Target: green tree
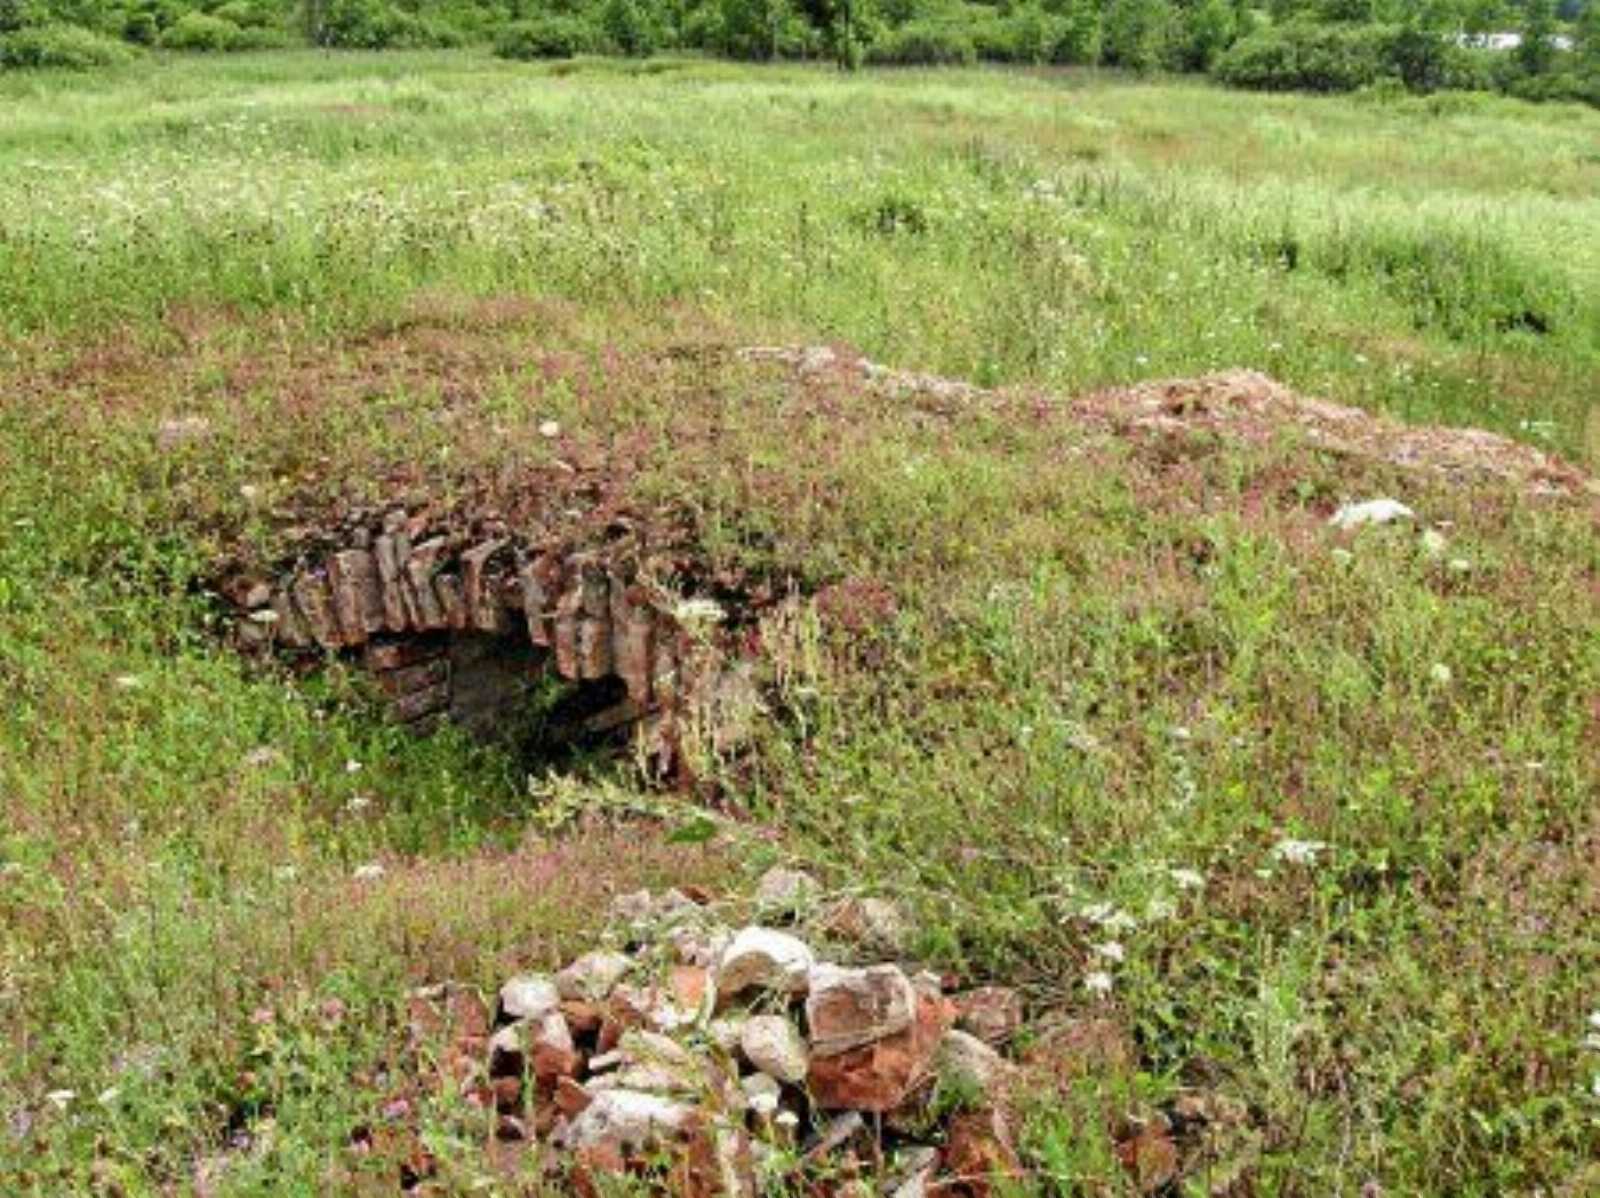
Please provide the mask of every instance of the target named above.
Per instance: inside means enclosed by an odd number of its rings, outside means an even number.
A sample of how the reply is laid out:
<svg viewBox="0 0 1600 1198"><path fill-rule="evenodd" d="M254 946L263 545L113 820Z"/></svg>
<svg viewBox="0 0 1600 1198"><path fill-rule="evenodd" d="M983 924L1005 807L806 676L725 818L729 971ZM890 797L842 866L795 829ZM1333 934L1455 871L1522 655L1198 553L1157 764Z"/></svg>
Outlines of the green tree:
<svg viewBox="0 0 1600 1198"><path fill-rule="evenodd" d="M1555 31L1555 9L1553 0L1525 0L1521 30L1522 40L1516 51L1516 60L1524 73L1531 76L1544 75L1552 69L1555 51L1552 41Z"/></svg>
<svg viewBox="0 0 1600 1198"><path fill-rule="evenodd" d="M1102 52L1107 63L1138 71L1150 70L1160 65L1164 59L1168 34L1172 23L1173 10L1167 0L1111 0L1104 14Z"/></svg>

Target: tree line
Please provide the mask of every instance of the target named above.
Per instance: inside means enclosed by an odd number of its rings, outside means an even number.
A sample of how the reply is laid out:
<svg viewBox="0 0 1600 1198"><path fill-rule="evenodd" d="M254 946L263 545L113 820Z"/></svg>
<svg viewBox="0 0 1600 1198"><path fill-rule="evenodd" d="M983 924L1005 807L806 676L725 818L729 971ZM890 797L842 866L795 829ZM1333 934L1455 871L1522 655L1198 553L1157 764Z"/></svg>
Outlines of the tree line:
<svg viewBox="0 0 1600 1198"><path fill-rule="evenodd" d="M1600 0L1082 0L0 0L0 66L98 66L126 59L141 47L216 52L307 44L350 49L410 48L490 43L506 58L539 58L594 54L641 56L682 49L744 59L825 59L842 67L990 62L1102 66L1139 71L1206 72L1231 85L1268 90L1493 90L1539 99L1577 99L1600 105Z"/></svg>

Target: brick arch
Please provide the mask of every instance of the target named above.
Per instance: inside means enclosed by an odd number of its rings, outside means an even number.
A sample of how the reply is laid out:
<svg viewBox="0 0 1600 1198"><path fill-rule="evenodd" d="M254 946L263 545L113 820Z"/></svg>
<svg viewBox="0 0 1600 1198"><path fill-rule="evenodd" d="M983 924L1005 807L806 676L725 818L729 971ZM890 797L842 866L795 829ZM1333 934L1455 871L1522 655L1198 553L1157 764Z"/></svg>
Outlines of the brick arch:
<svg viewBox="0 0 1600 1198"><path fill-rule="evenodd" d="M235 570L218 588L234 609L233 634L239 646L256 653L278 652L305 658L320 653L348 654L373 673L398 720L421 729L445 718L485 727L541 673L577 683L614 681L619 700L596 718L606 727L633 725L659 769L669 767L675 755L677 721L698 683L715 690L727 664L714 636L692 635L678 614L680 599L652 580L649 553L636 537L585 547L545 545L501 527L473 531L429 530L401 509L352 521L276 570Z"/></svg>

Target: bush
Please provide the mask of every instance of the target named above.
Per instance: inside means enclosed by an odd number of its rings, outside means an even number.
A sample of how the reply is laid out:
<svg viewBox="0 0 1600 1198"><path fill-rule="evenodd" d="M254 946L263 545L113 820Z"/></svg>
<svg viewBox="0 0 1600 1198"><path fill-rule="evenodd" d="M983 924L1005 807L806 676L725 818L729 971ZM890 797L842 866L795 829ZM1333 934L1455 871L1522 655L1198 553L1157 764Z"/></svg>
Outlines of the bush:
<svg viewBox="0 0 1600 1198"><path fill-rule="evenodd" d="M461 44L461 37L453 28L440 22L421 17L380 0L331 0L313 37L318 44L336 48L366 49L448 47Z"/></svg>
<svg viewBox="0 0 1600 1198"><path fill-rule="evenodd" d="M948 27L924 22L912 22L886 34L866 51L866 61L879 65L968 65L977 61L977 50L971 37Z"/></svg>
<svg viewBox="0 0 1600 1198"><path fill-rule="evenodd" d="M47 24L15 30L0 37L0 68L58 68L83 70L120 64L131 60L135 52L122 43L81 27L62 24Z"/></svg>
<svg viewBox="0 0 1600 1198"><path fill-rule="evenodd" d="M229 20L197 11L186 13L160 36L160 44L163 48L186 51L217 52L232 50L239 45L241 30Z"/></svg>
<svg viewBox="0 0 1600 1198"><path fill-rule="evenodd" d="M570 57L595 50L601 42L597 31L580 17L561 15L550 15L508 24L500 32L495 43L495 53L502 58L526 60Z"/></svg>
<svg viewBox="0 0 1600 1198"><path fill-rule="evenodd" d="M6 34L17 30L47 23L49 19L49 10L41 0L0 0L0 34Z"/></svg>
<svg viewBox="0 0 1600 1198"><path fill-rule="evenodd" d="M601 27L610 46L630 57L645 57L655 52L661 45L663 37L658 21L647 0L607 0L600 14Z"/></svg>
<svg viewBox="0 0 1600 1198"><path fill-rule="evenodd" d="M213 16L228 21L242 30L259 29L268 28L277 24L275 16L266 5L253 3L248 0L230 0L211 11Z"/></svg>
<svg viewBox="0 0 1600 1198"><path fill-rule="evenodd" d="M1219 57L1213 73L1228 85L1261 90L1300 90L1324 92L1345 92L1362 88L1393 72L1390 51L1395 36L1391 29L1381 26L1328 26L1294 23L1256 32L1240 40Z"/></svg>

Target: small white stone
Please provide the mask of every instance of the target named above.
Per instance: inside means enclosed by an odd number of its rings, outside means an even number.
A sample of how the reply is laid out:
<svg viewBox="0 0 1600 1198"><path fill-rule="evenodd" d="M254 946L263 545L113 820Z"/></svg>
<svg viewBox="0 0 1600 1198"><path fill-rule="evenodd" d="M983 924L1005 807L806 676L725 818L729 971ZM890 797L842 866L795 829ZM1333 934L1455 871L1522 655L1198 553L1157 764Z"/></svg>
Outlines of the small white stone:
<svg viewBox="0 0 1600 1198"><path fill-rule="evenodd" d="M757 1072L742 1079L740 1084L748 1109L762 1117L770 1116L778 1110L781 1097L781 1085L777 1080L768 1074Z"/></svg>
<svg viewBox="0 0 1600 1198"><path fill-rule="evenodd" d="M574 961L556 975L555 983L561 998L571 1000L598 1001L606 998L634 965L633 959L622 953L601 950L585 954Z"/></svg>
<svg viewBox="0 0 1600 1198"><path fill-rule="evenodd" d="M767 871L758 882L754 898L757 909L764 913L787 914L800 914L814 905L822 889L813 877L801 871L779 867Z"/></svg>
<svg viewBox="0 0 1600 1198"><path fill-rule="evenodd" d="M945 1033L940 1042L936 1062L936 1070L940 1079L963 1089L987 1095L1008 1069L1007 1063L996 1050L979 1038L963 1031L952 1029Z"/></svg>
<svg viewBox="0 0 1600 1198"><path fill-rule="evenodd" d="M558 1009L561 999L554 983L545 975L520 975L505 982L499 993L499 1006L505 1017L511 1019L538 1019L548 1012Z"/></svg>
<svg viewBox="0 0 1600 1198"><path fill-rule="evenodd" d="M1415 512L1407 506L1391 498L1379 498L1358 503L1345 505L1338 509L1328 522L1334 527L1342 529L1352 529L1370 524L1386 524L1401 520L1415 519Z"/></svg>
<svg viewBox="0 0 1600 1198"><path fill-rule="evenodd" d="M780 1015L755 1015L746 1021L741 1031L740 1046L746 1058L759 1070L783 1082L797 1084L807 1076L809 1059L806 1045L798 1030L788 1018Z"/></svg>
<svg viewBox="0 0 1600 1198"><path fill-rule="evenodd" d="M552 1139L559 1148L574 1150L614 1141L625 1151L636 1151L651 1147L663 1138L675 1136L687 1128L696 1111L692 1105L656 1095L618 1089L600 1091L586 1108L564 1128L558 1130Z"/></svg>
<svg viewBox="0 0 1600 1198"><path fill-rule="evenodd" d="M780 931L752 926L739 931L722 954L714 978L718 993L723 996L731 996L753 987L786 991L792 993L804 993L814 960L810 947L798 938Z"/></svg>

